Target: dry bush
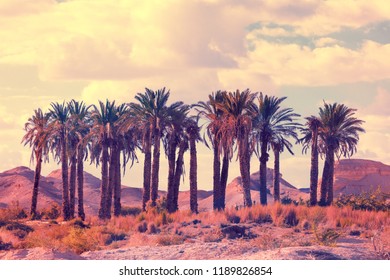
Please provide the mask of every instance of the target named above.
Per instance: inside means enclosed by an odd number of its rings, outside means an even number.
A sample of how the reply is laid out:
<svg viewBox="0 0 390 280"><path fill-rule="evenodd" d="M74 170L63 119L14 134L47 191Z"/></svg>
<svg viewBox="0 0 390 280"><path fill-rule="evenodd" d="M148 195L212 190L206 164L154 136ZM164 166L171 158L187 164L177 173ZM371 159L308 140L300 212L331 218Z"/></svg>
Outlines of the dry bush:
<svg viewBox="0 0 390 280"><path fill-rule="evenodd" d="M316 242L321 245L328 246L335 246L338 238L342 235L333 229L329 228L321 229L315 228L314 230L314 234Z"/></svg>
<svg viewBox="0 0 390 280"><path fill-rule="evenodd" d="M7 230L3 229L0 229L0 251L2 250L6 250L14 248L19 248L21 243L20 239L11 232Z"/></svg>
<svg viewBox="0 0 390 280"><path fill-rule="evenodd" d="M283 225L284 222L283 211L285 207L291 207L289 206L285 206L279 203L276 203L271 207L270 214L274 225L279 226Z"/></svg>
<svg viewBox="0 0 390 280"><path fill-rule="evenodd" d="M292 208L288 208L290 209L286 209L285 213L284 224L285 225L288 227L294 227L298 225L299 221L298 217L297 219L297 214L296 209Z"/></svg>
<svg viewBox="0 0 390 280"><path fill-rule="evenodd" d="M0 209L0 221L4 222L16 220L23 219L27 218L27 214L25 210L21 208L20 209L19 203L18 201L14 201L11 206L5 209Z"/></svg>
<svg viewBox="0 0 390 280"><path fill-rule="evenodd" d="M224 212L225 211L210 211L208 212L203 212L198 215L197 219L199 219L202 223L202 225L217 225L223 223L227 223L228 221Z"/></svg>
<svg viewBox="0 0 390 280"><path fill-rule="evenodd" d="M69 233L62 241L62 242L66 249L70 250L76 253L76 254L80 254L87 251L96 250L99 248L99 237L100 233L96 231L96 229L92 230L88 230L77 228L71 228Z"/></svg>
<svg viewBox="0 0 390 280"><path fill-rule="evenodd" d="M201 239L202 239L203 242L219 242L224 238L224 234L221 232L221 228L220 230L219 228L204 234Z"/></svg>
<svg viewBox="0 0 390 280"><path fill-rule="evenodd" d="M390 226L386 226L388 227L383 227L374 234L372 238L374 249L377 253L381 259L390 260Z"/></svg>
<svg viewBox="0 0 390 280"><path fill-rule="evenodd" d="M138 232L143 233L145 233L147 230L147 223L144 221L142 222L139 224L138 224L137 228Z"/></svg>
<svg viewBox="0 0 390 280"><path fill-rule="evenodd" d="M150 222L147 227L147 233L150 234L155 234L159 233L159 230L153 222Z"/></svg>
<svg viewBox="0 0 390 280"><path fill-rule="evenodd" d="M183 243L185 239L184 237L176 235L161 235L157 237L156 242L159 245L163 246L178 245Z"/></svg>
<svg viewBox="0 0 390 280"><path fill-rule="evenodd" d="M282 240L278 238L273 234L269 232L265 232L261 234L258 237L253 240L252 244L254 244L254 245L262 250L271 250L278 249L282 247Z"/></svg>

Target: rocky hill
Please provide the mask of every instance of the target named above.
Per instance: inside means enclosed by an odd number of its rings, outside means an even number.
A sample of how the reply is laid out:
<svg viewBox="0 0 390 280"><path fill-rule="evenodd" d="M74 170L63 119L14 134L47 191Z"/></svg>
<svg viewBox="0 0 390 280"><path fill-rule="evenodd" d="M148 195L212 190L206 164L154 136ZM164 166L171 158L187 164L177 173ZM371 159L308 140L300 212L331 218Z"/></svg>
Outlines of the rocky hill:
<svg viewBox="0 0 390 280"><path fill-rule="evenodd" d="M376 189L379 185L382 191L390 196L390 166L376 161L357 159L348 159L337 162L335 168L335 181L334 185L335 195L365 192ZM19 206L27 209L30 207L34 175L34 171L26 167L19 167L0 173L0 208L10 207L14 204L19 204ZM53 202L61 204L62 191L61 170L55 170L47 176L41 176L38 203L38 209L48 207ZM85 210L87 214L96 214L99 208L100 196L100 179L84 171L84 188ZM226 206L230 207L243 204L243 198L241 182L241 177L237 177L228 184L226 192ZM130 187L122 185L122 205L140 207L142 199L142 189ZM305 200L308 199L308 192L302 189L298 189L293 186L282 177L280 181L281 187L281 197L288 196L293 199L298 200L300 197ZM212 209L213 202L212 191L198 190L198 202L200 210L208 210ZM252 198L255 203L259 203L259 172L251 174L251 190ZM267 169L268 202L272 203L273 199L273 169ZM179 209L189 209L189 191L184 191L179 193ZM163 197L167 193L160 190L159 195Z"/></svg>
<svg viewBox="0 0 390 280"><path fill-rule="evenodd" d="M380 186L381 191L390 195L390 166L377 161L358 159L346 159L336 162L334 176L334 186L335 194L356 194L373 190L375 190Z"/></svg>

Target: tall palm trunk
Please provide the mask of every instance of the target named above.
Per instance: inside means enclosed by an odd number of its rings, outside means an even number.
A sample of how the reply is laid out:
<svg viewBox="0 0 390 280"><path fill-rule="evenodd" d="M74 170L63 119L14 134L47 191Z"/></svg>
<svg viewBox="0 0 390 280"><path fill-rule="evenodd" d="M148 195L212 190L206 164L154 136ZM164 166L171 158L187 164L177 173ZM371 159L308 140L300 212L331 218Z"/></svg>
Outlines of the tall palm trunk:
<svg viewBox="0 0 390 280"><path fill-rule="evenodd" d="M70 219L70 214L69 195L68 174L68 165L67 146L67 142L66 137L65 128L62 128L61 135L61 160L62 174L63 190L62 195L63 203L62 207L64 220L66 221Z"/></svg>
<svg viewBox="0 0 390 280"><path fill-rule="evenodd" d="M274 163L274 177L273 175L274 183L274 200L275 202L279 202L280 200L280 150L277 148L275 148L274 151L274 158L275 156Z"/></svg>
<svg viewBox="0 0 390 280"><path fill-rule="evenodd" d="M319 169L318 164L318 159L319 155L318 148L318 132L316 129L312 134L311 160L310 179L310 205L314 207L317 203L317 198L318 178Z"/></svg>
<svg viewBox="0 0 390 280"><path fill-rule="evenodd" d="M249 147L248 134L246 131L242 131L241 136L238 140L239 152L238 150L239 156L240 171L242 180L244 196L244 204L247 208L252 206L252 202L250 190L250 158ZM245 128L242 129L245 130Z"/></svg>
<svg viewBox="0 0 390 280"><path fill-rule="evenodd" d="M219 209L223 210L224 208L225 210L225 205L226 189L228 177L229 163L230 162L228 153L226 152L224 152L224 154L222 162L222 167L220 179L220 190Z"/></svg>
<svg viewBox="0 0 390 280"><path fill-rule="evenodd" d="M152 202L151 205L152 207L156 206L156 202L158 195L159 174L160 149L160 132L159 125L158 123L154 130L154 145L153 156L152 169L151 190L151 198Z"/></svg>
<svg viewBox="0 0 390 280"><path fill-rule="evenodd" d="M331 174L331 167L334 163L334 159L333 162L332 161L332 153L334 158L334 152L328 147L326 154L324 166L323 171L321 186L320 205L322 206L326 206L327 204L328 198L327 200L329 189L328 191L329 186L329 182Z"/></svg>
<svg viewBox="0 0 390 280"><path fill-rule="evenodd" d="M37 149L39 150L35 151L36 165L34 176L34 182L32 195L31 212L30 210L31 219L33 220L37 218L37 204L39 189L39 184L41 171L42 159L42 149Z"/></svg>
<svg viewBox="0 0 390 280"><path fill-rule="evenodd" d="M182 141L179 146L179 150L177 159L176 164L174 180L174 199L173 201L174 211L178 211L178 199L180 184L180 180L183 173L184 157L185 150L188 148L186 141Z"/></svg>
<svg viewBox="0 0 390 280"><path fill-rule="evenodd" d="M175 131L170 137L168 145L168 182L167 203L167 207L169 212L173 212L175 211L174 200L174 185L175 169L176 151L177 143L175 137Z"/></svg>
<svg viewBox="0 0 390 280"><path fill-rule="evenodd" d="M144 163L143 184L143 191L142 206L142 210L145 211L147 202L150 200L150 194L151 172L151 136L150 129L149 125L146 129L144 144L145 145L144 150L145 156Z"/></svg>
<svg viewBox="0 0 390 280"><path fill-rule="evenodd" d="M214 155L213 164L213 209L218 211L219 207L218 203L220 196L220 182L221 184L220 177L220 168L221 162L220 164L219 148L219 144L218 140L214 140L213 151L213 157Z"/></svg>
<svg viewBox="0 0 390 280"><path fill-rule="evenodd" d="M121 173L120 166L121 168L120 161L120 150L118 149L116 150L117 156L116 154L115 170L115 174L114 193L114 214L115 216L119 216L121 213Z"/></svg>
<svg viewBox="0 0 390 280"><path fill-rule="evenodd" d="M192 134L191 133L190 140L190 206L192 213L198 213L197 192L197 161L196 140L196 136Z"/></svg>
<svg viewBox="0 0 390 280"><path fill-rule="evenodd" d="M69 207L69 212L70 218L74 219L75 209L75 204L76 194L75 196L76 188L76 180L77 158L76 151L73 152L75 153L71 156L70 163L70 168L69 187L69 200L70 198Z"/></svg>
<svg viewBox="0 0 390 280"><path fill-rule="evenodd" d="M331 205L333 201L333 188L334 172L334 168L335 154L333 149L331 149L331 151L329 154L329 175L327 185L327 192L326 205Z"/></svg>
<svg viewBox="0 0 390 280"><path fill-rule="evenodd" d="M107 208L108 184L108 160L109 156L107 138L106 136L103 136L104 138L102 145L102 156L101 161L102 165L101 170L102 177L101 186L101 197L99 213L99 218L104 220L107 216L107 212L106 214Z"/></svg>
<svg viewBox="0 0 390 280"><path fill-rule="evenodd" d="M84 151L82 145L80 145L78 149L77 160L77 182L78 202L78 217L82 219L83 221L85 220L84 203L83 205L84 196L83 192L84 176L83 164L84 160Z"/></svg>
<svg viewBox="0 0 390 280"><path fill-rule="evenodd" d="M117 154L117 145L114 140L111 144L110 152L109 167L109 174L107 194L107 199L106 206L107 208L106 212L107 218L111 218L112 202L113 196L113 192L115 188L116 174L116 166L117 158L116 160Z"/></svg>
<svg viewBox="0 0 390 280"><path fill-rule="evenodd" d="M267 148L268 144L264 139L261 143L261 147L260 166L260 201L262 205L267 205L267 165L268 157Z"/></svg>

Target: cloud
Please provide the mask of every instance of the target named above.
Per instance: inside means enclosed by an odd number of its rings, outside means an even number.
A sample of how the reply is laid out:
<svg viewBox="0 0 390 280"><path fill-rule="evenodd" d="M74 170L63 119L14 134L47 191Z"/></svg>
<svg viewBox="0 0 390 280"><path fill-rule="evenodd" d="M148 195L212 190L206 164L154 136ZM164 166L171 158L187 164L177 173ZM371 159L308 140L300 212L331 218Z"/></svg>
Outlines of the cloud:
<svg viewBox="0 0 390 280"><path fill-rule="evenodd" d="M382 87L377 87L377 92L372 103L365 107L364 107L362 112L366 114L373 114L381 116L386 116L390 115L390 105L389 107L390 101L390 91ZM390 129L390 125L388 128Z"/></svg>
<svg viewBox="0 0 390 280"><path fill-rule="evenodd" d="M390 78L390 72L387 65L390 63L390 44L383 45L367 40L359 50L353 50L336 45L316 48L312 49L308 47L295 44L285 44L273 43L259 39L252 40L253 47L253 51L249 51L247 58L240 58L240 68L250 70L265 75L269 75L274 82L279 85L299 85L309 86L332 85L367 81L372 82Z"/></svg>

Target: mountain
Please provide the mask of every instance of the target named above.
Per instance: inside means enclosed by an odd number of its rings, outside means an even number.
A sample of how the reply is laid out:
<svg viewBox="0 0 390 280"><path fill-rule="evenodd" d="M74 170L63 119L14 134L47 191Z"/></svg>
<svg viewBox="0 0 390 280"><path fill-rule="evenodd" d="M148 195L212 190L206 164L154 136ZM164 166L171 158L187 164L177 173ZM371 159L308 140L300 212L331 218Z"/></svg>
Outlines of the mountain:
<svg viewBox="0 0 390 280"><path fill-rule="evenodd" d="M375 190L380 186L382 193L390 194L390 166L377 161L358 159L347 159L336 162L334 176L334 189L335 195L344 194L356 194L373 190Z"/></svg>
<svg viewBox="0 0 390 280"><path fill-rule="evenodd" d="M366 192L375 189L381 185L381 191L390 195L390 166L376 161L357 159L339 160L335 166L335 178L334 185L335 195ZM34 175L34 171L26 167L22 166L0 173L0 208L10 207L14 204L18 203L20 207L29 209L31 202ZM61 170L55 170L47 176L41 176L38 200L38 209L47 208L54 202L61 204L62 198L62 187ZM97 214L100 202L100 179L84 171L84 198L85 210L88 215ZM226 192L226 207L232 207L243 204L243 198L241 181L241 177L237 177L228 184ZM142 202L142 189L122 185L122 197L121 201L123 206L131 206L140 207ZM281 177L280 181L281 197L288 196L296 201L300 198L305 200L309 198L306 190L296 188ZM198 190L198 197L199 210L211 210L213 205L213 200L212 191ZM259 172L251 174L251 192L252 198L255 203L259 203ZM189 209L190 194L189 191L181 191L179 194L179 209ZM272 194L273 192L273 169L267 169L268 202L272 204L273 200ZM166 191L159 191L159 197L166 196Z"/></svg>
<svg viewBox="0 0 390 280"><path fill-rule="evenodd" d="M232 207L243 205L243 196L242 181L240 176L232 180L227 186L226 192L225 203L227 208ZM282 178L281 174L280 183L280 197L288 196L295 200L299 200L300 197L305 200L308 199L308 194L298 189ZM251 197L255 204L258 204L260 201L260 193L259 195L260 183L259 172L251 173L250 180ZM271 204L273 203L273 169L267 168L267 202ZM201 210L212 209L213 199L212 195L211 196L199 202L199 209Z"/></svg>
<svg viewBox="0 0 390 280"><path fill-rule="evenodd" d="M33 188L34 172L27 167L22 166L0 173L0 207L4 208L12 205L18 203L20 207L27 208L31 205L32 189ZM47 207L54 201L61 202L61 194L60 189L54 187L54 182L42 176L40 182L40 190L38 203L39 207Z"/></svg>

